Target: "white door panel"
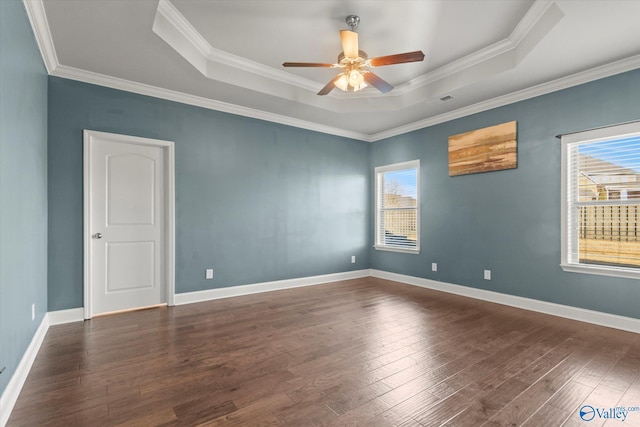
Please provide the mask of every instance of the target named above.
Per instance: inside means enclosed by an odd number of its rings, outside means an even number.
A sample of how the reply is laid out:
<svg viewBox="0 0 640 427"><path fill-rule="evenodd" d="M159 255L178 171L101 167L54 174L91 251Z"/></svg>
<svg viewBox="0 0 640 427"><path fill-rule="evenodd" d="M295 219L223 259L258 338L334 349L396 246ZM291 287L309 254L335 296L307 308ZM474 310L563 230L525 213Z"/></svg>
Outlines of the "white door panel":
<svg viewBox="0 0 640 427"><path fill-rule="evenodd" d="M161 147L131 143L110 139L108 135L93 136L85 149L89 149L89 231L92 237L89 242L90 247L89 274L92 314L96 314L165 303L165 289L163 273L164 251L164 151Z"/></svg>
<svg viewBox="0 0 640 427"><path fill-rule="evenodd" d="M156 182L156 164L155 159L135 154L126 154L124 155L108 155L107 160L106 172L107 198L107 214L106 225L153 225L155 218L155 190L154 186Z"/></svg>
<svg viewBox="0 0 640 427"><path fill-rule="evenodd" d="M109 293L138 289L149 289L154 288L156 275L155 269L156 259L155 242L151 241L147 242L120 242L106 243L106 292Z"/></svg>

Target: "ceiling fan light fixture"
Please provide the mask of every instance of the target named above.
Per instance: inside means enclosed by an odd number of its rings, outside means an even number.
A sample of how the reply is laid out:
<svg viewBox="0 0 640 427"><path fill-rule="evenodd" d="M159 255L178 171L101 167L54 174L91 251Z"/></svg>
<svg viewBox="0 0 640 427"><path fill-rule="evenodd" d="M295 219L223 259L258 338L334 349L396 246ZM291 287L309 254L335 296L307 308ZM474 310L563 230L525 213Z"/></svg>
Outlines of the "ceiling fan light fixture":
<svg viewBox="0 0 640 427"><path fill-rule="evenodd" d="M343 73L339 77L334 83L336 87L346 92L348 89L349 84L349 80L347 75Z"/></svg>
<svg viewBox="0 0 640 427"><path fill-rule="evenodd" d="M362 73L357 69L354 69L349 72L349 85L355 88L360 86L364 81L364 77Z"/></svg>
<svg viewBox="0 0 640 427"><path fill-rule="evenodd" d="M339 75L337 79L334 82L334 86L345 92L356 92L368 87L367 83L364 80L364 75L363 71L358 68L350 68Z"/></svg>

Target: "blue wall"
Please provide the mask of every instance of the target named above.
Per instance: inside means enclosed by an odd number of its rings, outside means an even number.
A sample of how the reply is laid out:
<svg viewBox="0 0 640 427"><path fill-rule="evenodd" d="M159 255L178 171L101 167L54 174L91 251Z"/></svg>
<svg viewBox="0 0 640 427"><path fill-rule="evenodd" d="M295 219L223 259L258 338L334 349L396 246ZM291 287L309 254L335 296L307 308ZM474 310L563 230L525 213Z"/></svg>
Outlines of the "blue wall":
<svg viewBox="0 0 640 427"><path fill-rule="evenodd" d="M616 314L640 318L640 281L564 272L559 268L561 237L560 141L554 135L568 132L640 119L640 69L623 74L492 110L374 143L371 151L372 167L415 159L421 159L421 253L417 255L392 253L372 250L371 267L377 269ZM505 122L516 120L518 128L518 169L453 177L448 176L448 136ZM483 269L492 269L492 281L483 280ZM438 272L431 272L431 262L438 262Z"/></svg>
<svg viewBox="0 0 640 427"><path fill-rule="evenodd" d="M49 78L49 311L83 306L82 130L87 129L175 141L176 159L176 293L369 268L370 240L369 143L337 137L54 77ZM204 280L207 267L214 268L215 280ZM350 264L351 255L356 255L357 264Z"/></svg>
<svg viewBox="0 0 640 427"><path fill-rule="evenodd" d="M47 309L47 88L47 75L22 2L15 0L1 0L0 5L0 369L6 365L6 370L0 376L0 394L4 391L43 317ZM31 306L36 303L36 320L31 320Z"/></svg>
<svg viewBox="0 0 640 427"><path fill-rule="evenodd" d="M57 78L49 79L49 310L57 310L82 306L82 128L176 141L177 255L177 293L366 268L378 269L632 317L640 318L640 286L633 280L569 273L560 270L560 144L555 134L640 119L640 71L634 71L369 144ZM422 251L419 256L371 250L372 167L413 159L421 159ZM518 121L518 169L456 177L447 176L447 138L451 135L512 120ZM213 267L217 275L212 282L202 279L206 267ZM481 277L484 269L492 269L493 279L487 282ZM439 262L439 271L433 274L430 262ZM357 265L348 263L351 254L357 255Z"/></svg>

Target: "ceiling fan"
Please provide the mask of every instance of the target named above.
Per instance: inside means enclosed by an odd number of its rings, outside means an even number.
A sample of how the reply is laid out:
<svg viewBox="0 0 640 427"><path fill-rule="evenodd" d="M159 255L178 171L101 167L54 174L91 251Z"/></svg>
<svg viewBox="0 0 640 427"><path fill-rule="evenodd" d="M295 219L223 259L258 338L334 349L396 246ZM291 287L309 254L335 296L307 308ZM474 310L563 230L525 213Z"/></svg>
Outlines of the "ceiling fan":
<svg viewBox="0 0 640 427"><path fill-rule="evenodd" d="M366 53L358 48L358 33L356 32L360 19L357 15L350 15L345 18L350 30L340 30L343 51L338 56L337 64L322 63L290 62L283 63L283 67L320 67L341 68L343 71L332 79L328 84L319 91L317 95L327 95L335 86L344 91L356 92L370 85L376 88L384 94L393 89L393 86L372 72L368 68L403 63L422 61L426 55L421 51L416 51L379 57L369 59Z"/></svg>

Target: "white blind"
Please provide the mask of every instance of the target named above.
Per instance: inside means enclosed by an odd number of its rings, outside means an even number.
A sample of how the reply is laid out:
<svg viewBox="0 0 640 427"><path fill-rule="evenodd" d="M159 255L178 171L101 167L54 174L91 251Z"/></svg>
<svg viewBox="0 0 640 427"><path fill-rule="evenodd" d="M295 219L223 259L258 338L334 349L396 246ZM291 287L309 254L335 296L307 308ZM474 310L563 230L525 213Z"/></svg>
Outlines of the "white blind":
<svg viewBox="0 0 640 427"><path fill-rule="evenodd" d="M376 246L404 250L417 250L419 246L418 210L419 206L418 197L418 179L419 163L415 161L407 164L395 165L376 169Z"/></svg>
<svg viewBox="0 0 640 427"><path fill-rule="evenodd" d="M567 144L569 174L568 179L568 260L572 263L597 264L624 267L640 267L640 135L620 138L588 142L578 142Z"/></svg>

